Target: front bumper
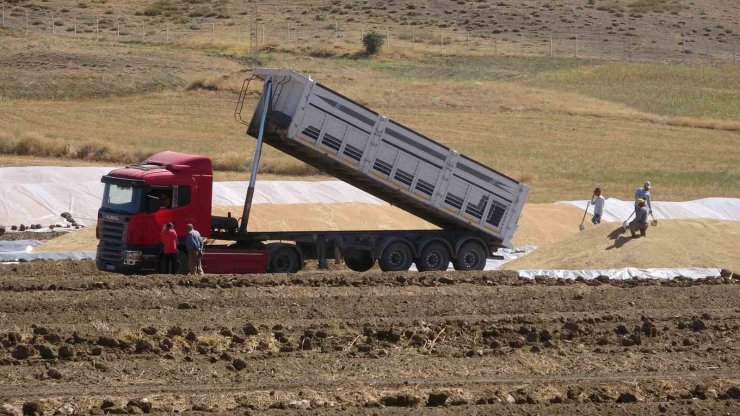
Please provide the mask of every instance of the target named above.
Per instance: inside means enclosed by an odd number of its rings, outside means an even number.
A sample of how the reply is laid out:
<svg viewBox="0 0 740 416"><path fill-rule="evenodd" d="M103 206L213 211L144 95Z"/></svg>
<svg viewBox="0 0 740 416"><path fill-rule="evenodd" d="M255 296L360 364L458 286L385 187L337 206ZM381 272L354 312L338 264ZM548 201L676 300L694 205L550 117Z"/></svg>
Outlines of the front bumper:
<svg viewBox="0 0 740 416"><path fill-rule="evenodd" d="M106 260L102 259L98 255L96 258L96 266L98 270L105 271L128 274L136 274L155 273L158 269L158 256L154 255L142 255L140 260L136 261L128 259L117 261Z"/></svg>

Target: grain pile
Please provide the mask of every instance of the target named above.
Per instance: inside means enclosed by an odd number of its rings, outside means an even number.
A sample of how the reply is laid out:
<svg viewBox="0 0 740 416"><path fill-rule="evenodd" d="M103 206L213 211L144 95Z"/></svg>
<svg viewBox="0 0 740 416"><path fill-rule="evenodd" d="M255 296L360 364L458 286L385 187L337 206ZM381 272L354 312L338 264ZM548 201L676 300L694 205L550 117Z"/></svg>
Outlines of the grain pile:
<svg viewBox="0 0 740 416"><path fill-rule="evenodd" d="M259 204L252 207L249 229L253 231L300 231L323 230L383 230L406 229L432 229L436 227L398 208L391 206L351 203L333 203L329 204ZM95 251L97 243L94 226L77 231L68 233L38 246L34 251L41 252ZM225 216L229 211L236 217L241 217L242 207L234 206L230 207L214 207L213 215Z"/></svg>
<svg viewBox="0 0 740 416"><path fill-rule="evenodd" d="M534 245L539 247L565 238L578 232L578 225L582 219L583 211L576 207L568 204L546 203L538 204L525 204L522 214L519 220L517 230L513 239L514 246ZM588 216L583 225L591 226Z"/></svg>
<svg viewBox="0 0 740 416"><path fill-rule="evenodd" d="M62 234L55 238L45 241L40 245L34 248L34 252L69 252L96 251L97 241L95 234L95 227L91 226Z"/></svg>
<svg viewBox="0 0 740 416"><path fill-rule="evenodd" d="M736 271L740 270L740 222L712 220L661 220L657 227L649 227L648 238L631 238L629 231L622 233L621 224L615 223L602 224L540 248L528 255L506 264L504 268L512 270L545 269L563 269L572 270L595 269L607 269L628 267L647 268L685 268L692 267L723 268Z"/></svg>
<svg viewBox="0 0 740 416"><path fill-rule="evenodd" d="M259 204L253 206L250 223L250 229L256 231L289 231L334 230L392 230L435 229L435 226L394 206L351 203L326 203L324 204ZM515 246L533 245L538 246L560 240L577 232L582 213L578 208L564 204L526 204L518 224L518 229L513 240ZM75 232L71 232L44 243L36 248L35 252L94 251L97 244L93 226ZM237 217L241 215L242 207L238 206L214 207L213 214L223 216L230 212Z"/></svg>

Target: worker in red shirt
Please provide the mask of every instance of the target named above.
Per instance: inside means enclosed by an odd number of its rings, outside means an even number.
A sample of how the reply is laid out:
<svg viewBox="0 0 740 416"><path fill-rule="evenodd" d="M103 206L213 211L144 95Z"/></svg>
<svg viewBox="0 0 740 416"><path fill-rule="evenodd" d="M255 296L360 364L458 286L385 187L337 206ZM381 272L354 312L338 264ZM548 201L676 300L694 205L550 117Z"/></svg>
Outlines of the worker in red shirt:
<svg viewBox="0 0 740 416"><path fill-rule="evenodd" d="M178 237L176 232L174 229L174 224L170 222L165 225L165 226L161 234L161 241L163 245L164 267L164 273L176 274L178 271L178 247L177 249Z"/></svg>

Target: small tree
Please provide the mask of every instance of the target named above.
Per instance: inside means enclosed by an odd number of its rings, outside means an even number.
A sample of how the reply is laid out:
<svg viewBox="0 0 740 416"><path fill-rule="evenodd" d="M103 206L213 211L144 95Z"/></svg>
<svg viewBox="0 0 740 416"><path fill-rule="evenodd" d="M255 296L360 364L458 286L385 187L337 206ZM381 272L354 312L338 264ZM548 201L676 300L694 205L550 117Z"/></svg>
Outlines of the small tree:
<svg viewBox="0 0 740 416"><path fill-rule="evenodd" d="M372 31L364 35L362 41L366 51L369 55L373 55L378 53L380 49L383 45L385 41L385 36L377 31Z"/></svg>

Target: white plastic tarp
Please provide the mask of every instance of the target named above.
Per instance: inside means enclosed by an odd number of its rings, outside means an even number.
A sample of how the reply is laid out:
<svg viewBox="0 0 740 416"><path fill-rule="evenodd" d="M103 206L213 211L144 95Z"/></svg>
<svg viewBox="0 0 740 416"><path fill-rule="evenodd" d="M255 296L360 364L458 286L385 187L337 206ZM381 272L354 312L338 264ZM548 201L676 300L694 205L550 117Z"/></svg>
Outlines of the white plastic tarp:
<svg viewBox="0 0 740 416"><path fill-rule="evenodd" d="M113 168L107 167L0 167L0 225L39 224L46 226L50 224L65 224L58 214L69 211L80 224L89 225L94 223L102 196L103 186L99 179ZM305 182L301 181L258 181L253 204L343 203L359 203L388 205L382 200L340 181ZM669 202L657 201L653 203L655 219L675 219L704 218L740 221L740 198L706 198L701 200L682 202ZM213 206L238 206L243 205L247 187L246 181L214 182ZM624 221L633 210L633 202L609 198L605 204L604 221ZM583 209L588 201L560 201Z"/></svg>
<svg viewBox="0 0 740 416"><path fill-rule="evenodd" d="M620 269L567 270L522 270L518 271L519 275L526 278L534 278L538 276L542 276L552 278L575 279L580 277L589 280L594 279L600 276L606 276L611 279L622 280L627 280L636 278L645 279L672 279L679 276L691 279L697 279L720 276L722 269L714 268L654 268L650 269L630 268L622 268Z"/></svg>
<svg viewBox="0 0 740 416"><path fill-rule="evenodd" d="M0 225L40 224L45 227L51 224L67 224L59 215L63 212L70 212L77 222L84 225L91 225L95 223L98 209L101 205L103 185L100 181L101 177L113 169L105 167L9 167L0 169ZM387 203L350 185L340 181L322 181L316 182L294 181L257 181L253 204L344 203L361 203L383 205ZM243 205L248 183L244 181L216 182L213 188L213 206Z"/></svg>
<svg viewBox="0 0 740 416"><path fill-rule="evenodd" d="M0 240L0 263L5 262L16 262L20 260L30 261L35 260L56 260L71 259L75 260L88 259L95 259L95 251L85 252L34 252L33 248L43 243L43 241L35 240L16 240L14 241Z"/></svg>
<svg viewBox="0 0 740 416"><path fill-rule="evenodd" d="M740 221L740 198L705 198L699 200L679 202L657 201L652 202L654 219L710 219ZM609 197L605 202L602 222L625 221L634 211L634 201L624 201ZM589 200L578 200L576 201L561 201L557 203L573 205L583 210L586 206ZM588 207L589 214L593 215L593 206Z"/></svg>
<svg viewBox="0 0 740 416"><path fill-rule="evenodd" d="M86 224L94 223L102 196L103 185L100 181L101 176L109 172L111 168L87 167L9 167L0 169L0 225L41 224L46 227L50 224L61 224L65 222L59 215L64 212L70 212L79 223Z"/></svg>

